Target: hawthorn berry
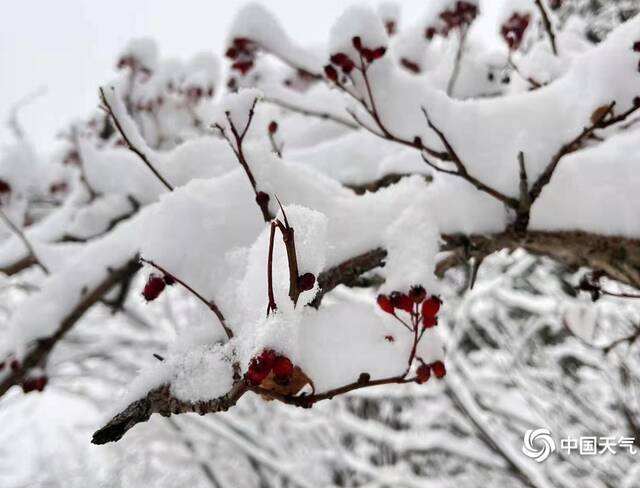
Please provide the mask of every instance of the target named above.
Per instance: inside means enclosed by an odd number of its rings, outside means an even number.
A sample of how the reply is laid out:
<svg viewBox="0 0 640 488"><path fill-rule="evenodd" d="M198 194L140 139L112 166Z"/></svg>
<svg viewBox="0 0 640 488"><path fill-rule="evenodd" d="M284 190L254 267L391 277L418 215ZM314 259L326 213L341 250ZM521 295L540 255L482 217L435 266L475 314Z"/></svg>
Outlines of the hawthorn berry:
<svg viewBox="0 0 640 488"><path fill-rule="evenodd" d="M173 276L169 274L165 274L163 277L163 278L165 285L169 286L173 286L176 282L176 280Z"/></svg>
<svg viewBox="0 0 640 488"><path fill-rule="evenodd" d="M428 27L425 31L425 38L429 40L432 40L435 36L437 34L437 30L433 27Z"/></svg>
<svg viewBox="0 0 640 488"><path fill-rule="evenodd" d="M355 36L352 38L352 42L355 49L359 51L362 49L362 44L361 37L359 36Z"/></svg>
<svg viewBox="0 0 640 488"><path fill-rule="evenodd" d="M437 318L434 316L426 315L422 317L423 325L424 329L431 328L437 326Z"/></svg>
<svg viewBox="0 0 640 488"><path fill-rule="evenodd" d="M425 300L422 306L422 312L423 316L430 316L435 317L438 313L441 305L441 301L437 296L432 296Z"/></svg>
<svg viewBox="0 0 640 488"><path fill-rule="evenodd" d="M292 362L287 357L283 356L278 356L275 360L273 366L273 371L276 381L284 381L289 379L293 374L294 368Z"/></svg>
<svg viewBox="0 0 640 488"><path fill-rule="evenodd" d="M238 51L233 47L229 47L231 48L228 48L225 54L226 57L230 59L235 60L236 59L238 55Z"/></svg>
<svg viewBox="0 0 640 488"><path fill-rule="evenodd" d="M314 287L316 279L312 273L304 273L303 275L299 276L298 281L298 288L302 291L306 291L310 290Z"/></svg>
<svg viewBox="0 0 640 488"><path fill-rule="evenodd" d="M392 343L393 342L395 341L394 337L391 335L385 335L385 340Z"/></svg>
<svg viewBox="0 0 640 488"><path fill-rule="evenodd" d="M268 126L268 133L272 135L276 133L278 129L278 123L275 121L271 121Z"/></svg>
<svg viewBox="0 0 640 488"><path fill-rule="evenodd" d="M446 369L444 363L441 361L437 361L431 364L431 369L436 377L437 378L443 378L446 374Z"/></svg>
<svg viewBox="0 0 640 488"><path fill-rule="evenodd" d="M0 363L0 371L2 371L3 370L5 366L5 362L3 361L1 362Z"/></svg>
<svg viewBox="0 0 640 488"><path fill-rule="evenodd" d="M381 294L377 296L377 302L380 308L384 311L390 314L395 314L395 308L391 300L388 296Z"/></svg>
<svg viewBox="0 0 640 488"><path fill-rule="evenodd" d="M17 359L13 359L9 364L10 368L13 372L17 372L20 368L20 363Z"/></svg>
<svg viewBox="0 0 640 488"><path fill-rule="evenodd" d="M164 289L166 285L165 280L161 277L155 274L151 274L148 279L144 287L142 294L147 302L155 300L161 294Z"/></svg>
<svg viewBox="0 0 640 488"><path fill-rule="evenodd" d="M246 375L246 377L252 384L257 385L261 383L270 373L274 365L276 358L275 352L271 350L265 350L258 356L251 359Z"/></svg>
<svg viewBox="0 0 640 488"><path fill-rule="evenodd" d="M4 180L0 178L0 194L4 193L8 193L11 192L11 187L9 183Z"/></svg>
<svg viewBox="0 0 640 488"><path fill-rule="evenodd" d="M411 313L413 309L414 304L412 299L407 295L402 293L396 292L391 293L391 300L394 307L405 311Z"/></svg>
<svg viewBox="0 0 640 488"><path fill-rule="evenodd" d="M423 286L418 285L416 286L411 287L409 294L410 298L412 299L414 303L419 304L423 302L426 297L426 291Z"/></svg>
<svg viewBox="0 0 640 488"><path fill-rule="evenodd" d="M429 367L429 366L422 364L417 368L416 373L416 382L420 384L426 383L429 379L431 375L431 371Z"/></svg>
<svg viewBox="0 0 640 488"><path fill-rule="evenodd" d="M633 45L633 50L636 52L640 52L640 41L635 41Z"/></svg>
<svg viewBox="0 0 640 488"><path fill-rule="evenodd" d="M341 67L350 62L351 62L351 59L344 53L338 52L340 53L333 54L330 58L331 63Z"/></svg>
<svg viewBox="0 0 640 488"><path fill-rule="evenodd" d="M386 53L387 48L383 46L377 47L379 48L374 49L373 53L374 59L379 59L383 57Z"/></svg>
<svg viewBox="0 0 640 488"><path fill-rule="evenodd" d="M332 66L331 65L327 65L324 67L324 71L327 78L331 81L336 82L338 78L338 74L336 69Z"/></svg>

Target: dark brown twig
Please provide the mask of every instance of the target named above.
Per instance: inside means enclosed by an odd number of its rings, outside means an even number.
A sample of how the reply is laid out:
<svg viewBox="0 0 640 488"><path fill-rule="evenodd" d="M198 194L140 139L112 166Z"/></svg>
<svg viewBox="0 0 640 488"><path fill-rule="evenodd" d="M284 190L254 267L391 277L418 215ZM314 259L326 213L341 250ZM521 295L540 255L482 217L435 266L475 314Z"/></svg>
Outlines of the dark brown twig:
<svg viewBox="0 0 640 488"><path fill-rule="evenodd" d="M38 259L33 247L20 228L15 225L11 220L4 212L0 207L0 220L2 220L21 241L29 253L32 258L32 262L38 265L42 270L45 274L49 274L49 271L45 265Z"/></svg>
<svg viewBox="0 0 640 488"><path fill-rule="evenodd" d="M555 33L548 13L546 9L541 0L535 0L535 3L541 15L544 27L550 42L553 54L557 56L558 52Z"/></svg>
<svg viewBox="0 0 640 488"><path fill-rule="evenodd" d="M112 108L108 102L103 89L101 86L100 90L101 100L119 132L128 148L137 155L158 179L169 191L173 191L173 187L168 182L158 171L151 162L146 154L145 154L131 142L120 122L114 113Z"/></svg>
<svg viewBox="0 0 640 488"><path fill-rule="evenodd" d="M468 173L465 165L445 135L431 120L426 109L422 106L422 110L428 125L437 135L446 149L450 157L456 168L454 171L441 168L429 162L423 154L423 158L430 166L438 171L443 173L457 176L467 181L479 190L486 193L511 208L516 209L519 204L518 200L507 196L476 178Z"/></svg>
<svg viewBox="0 0 640 488"><path fill-rule="evenodd" d="M257 97L253 102L249 112L246 126L240 131L235 127L229 111L225 112L225 115L235 142L235 146L231 140L224 127L217 123L214 126L227 141L229 145L247 176L254 192L257 203L262 213L263 218L265 222L269 222L273 219L268 206L269 199L267 194L258 190L256 181L244 153L243 145L244 139L252 122L257 102Z"/></svg>
<svg viewBox="0 0 640 488"><path fill-rule="evenodd" d="M168 271L161 266L150 260L140 258L141 262L149 265L155 268L166 276L171 278L183 287L196 298L210 309L218 319L228 339L233 339L233 333L226 323L225 317L224 316L217 305L213 300L208 300L205 298L193 288L178 277Z"/></svg>

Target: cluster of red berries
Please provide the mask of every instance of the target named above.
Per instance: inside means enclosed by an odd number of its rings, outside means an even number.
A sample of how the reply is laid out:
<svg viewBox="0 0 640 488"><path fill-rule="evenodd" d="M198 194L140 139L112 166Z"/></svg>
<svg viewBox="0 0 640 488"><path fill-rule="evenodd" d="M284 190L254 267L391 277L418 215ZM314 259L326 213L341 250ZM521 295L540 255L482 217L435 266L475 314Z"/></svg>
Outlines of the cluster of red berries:
<svg viewBox="0 0 640 488"><path fill-rule="evenodd" d="M345 75L349 75L356 66L354 61L345 53L340 52L333 54L330 58L331 64L325 65L324 70L325 74L328 79L334 82L338 81L338 73L336 66L341 69ZM381 46L374 48L370 48L363 45L360 35L352 38L352 45L360 55L363 61L370 64L384 56L387 48L385 46Z"/></svg>
<svg viewBox="0 0 640 488"><path fill-rule="evenodd" d="M440 13L439 17L443 23L442 27L438 29L435 27L428 27L425 31L425 37L430 40L437 34L441 34L445 37L452 30L458 28L462 29L463 28L470 25L478 15L478 7L475 3L471 3L466 1L457 1L453 7Z"/></svg>
<svg viewBox="0 0 640 488"><path fill-rule="evenodd" d="M430 364L423 363L417 368L416 373L416 382L420 384L426 383L431 376L431 372L436 378L441 379L446 375L446 369L444 363L441 361L436 361Z"/></svg>
<svg viewBox="0 0 640 488"><path fill-rule="evenodd" d="M395 316L397 310L401 310L419 318L424 329L430 328L437 325L437 316L442 302L437 296L433 296L428 297L425 289L421 286L413 286L408 294L395 291L388 295L381 294L377 298L377 302L381 309L386 312Z"/></svg>
<svg viewBox="0 0 640 488"><path fill-rule="evenodd" d="M524 37L525 32L529 25L530 21L530 13L520 14L516 12L501 26L501 34L508 46L510 50L517 50L520 46Z"/></svg>
<svg viewBox="0 0 640 488"><path fill-rule="evenodd" d="M231 47L228 48L225 54L227 58L231 59L233 62L231 69L237 71L243 76L253 68L255 61L258 45L248 38L234 38Z"/></svg>
<svg viewBox="0 0 640 488"><path fill-rule="evenodd" d="M28 393L34 391L42 392L45 388L48 382L48 377L43 375L24 380L21 386L24 393Z"/></svg>
<svg viewBox="0 0 640 488"><path fill-rule="evenodd" d="M264 350L261 354L251 359L247 372L245 376L248 382L254 385L259 385L272 373L275 382L279 384L285 384L289 382L294 372L294 366L288 357L277 354L274 350Z"/></svg>
<svg viewBox="0 0 640 488"><path fill-rule="evenodd" d="M166 286L171 286L175 283L175 279L169 275L165 275L161 276L156 274L151 274L148 278L143 290L142 295L147 302L152 301L159 297L164 290Z"/></svg>
<svg viewBox="0 0 640 488"><path fill-rule="evenodd" d="M32 391L37 391L42 392L46 386L48 382L48 377L44 375L41 375L33 377L27 379L22 382L21 386L24 393L28 393ZM16 359L13 359L7 362L4 361L0 362L0 371L2 371L8 363L10 370L15 373L19 371L21 367L20 361Z"/></svg>

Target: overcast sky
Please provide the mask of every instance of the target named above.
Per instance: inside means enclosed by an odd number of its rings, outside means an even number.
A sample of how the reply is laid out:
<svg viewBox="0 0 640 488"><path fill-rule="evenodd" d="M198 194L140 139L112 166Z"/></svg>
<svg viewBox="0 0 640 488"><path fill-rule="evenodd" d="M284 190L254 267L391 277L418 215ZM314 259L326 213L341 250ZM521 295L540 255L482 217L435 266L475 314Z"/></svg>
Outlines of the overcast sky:
<svg viewBox="0 0 640 488"><path fill-rule="evenodd" d="M161 56L189 57L199 50L208 49L220 54L226 33L235 13L247 1L235 0L106 0L18 0L5 3L0 14L0 119L4 122L13 103L44 86L47 92L21 112L21 120L32 140L42 149L50 145L54 136L71 118L86 116L97 101L97 87L111 78L116 55L131 37L150 36L158 41ZM263 0L281 21L290 34L301 43L323 42L333 21L352 0L303 1L299 0ZM410 22L425 10L425 0L402 0L404 19ZM10 133L3 122L0 131L0 143L10 141Z"/></svg>

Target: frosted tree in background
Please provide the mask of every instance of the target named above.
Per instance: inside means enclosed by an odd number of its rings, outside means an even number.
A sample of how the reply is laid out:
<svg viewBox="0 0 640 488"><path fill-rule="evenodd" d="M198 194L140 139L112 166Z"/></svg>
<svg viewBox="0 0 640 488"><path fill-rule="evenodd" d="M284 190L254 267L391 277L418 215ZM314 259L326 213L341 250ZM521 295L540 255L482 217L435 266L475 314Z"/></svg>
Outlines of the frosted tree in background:
<svg viewBox="0 0 640 488"><path fill-rule="evenodd" d="M640 335L640 214L637 119L640 108L640 19L628 20L594 45L591 21L604 19L598 8L594 18L574 2L523 0L496 3L444 0L427 3L424 16L405 26L398 4L349 7L330 30L325 47L299 46L266 8L252 3L239 10L224 47L225 63L207 52L186 60L163 59L150 39L131 40L117 60L118 76L100 88L97 112L65 128L60 151L47 161L37 155L18 121L18 106L10 118L17 140L0 158L0 292L3 296L0 326L0 406L14 425L27 425L20 410L21 394L54 389L92 399L105 420L92 436L95 445L115 441L136 442L149 458L146 473L119 474L118 485L135 487L141 477L176 485L242 486L554 486L633 487L639 477L632 448L600 459L557 455L540 466L519 452L524 430L546 426L559 436L591 435L640 438L638 339ZM102 479L87 467L79 486L90 480L115 486L116 467ZM170 418L149 428L135 426L159 417Z"/></svg>

